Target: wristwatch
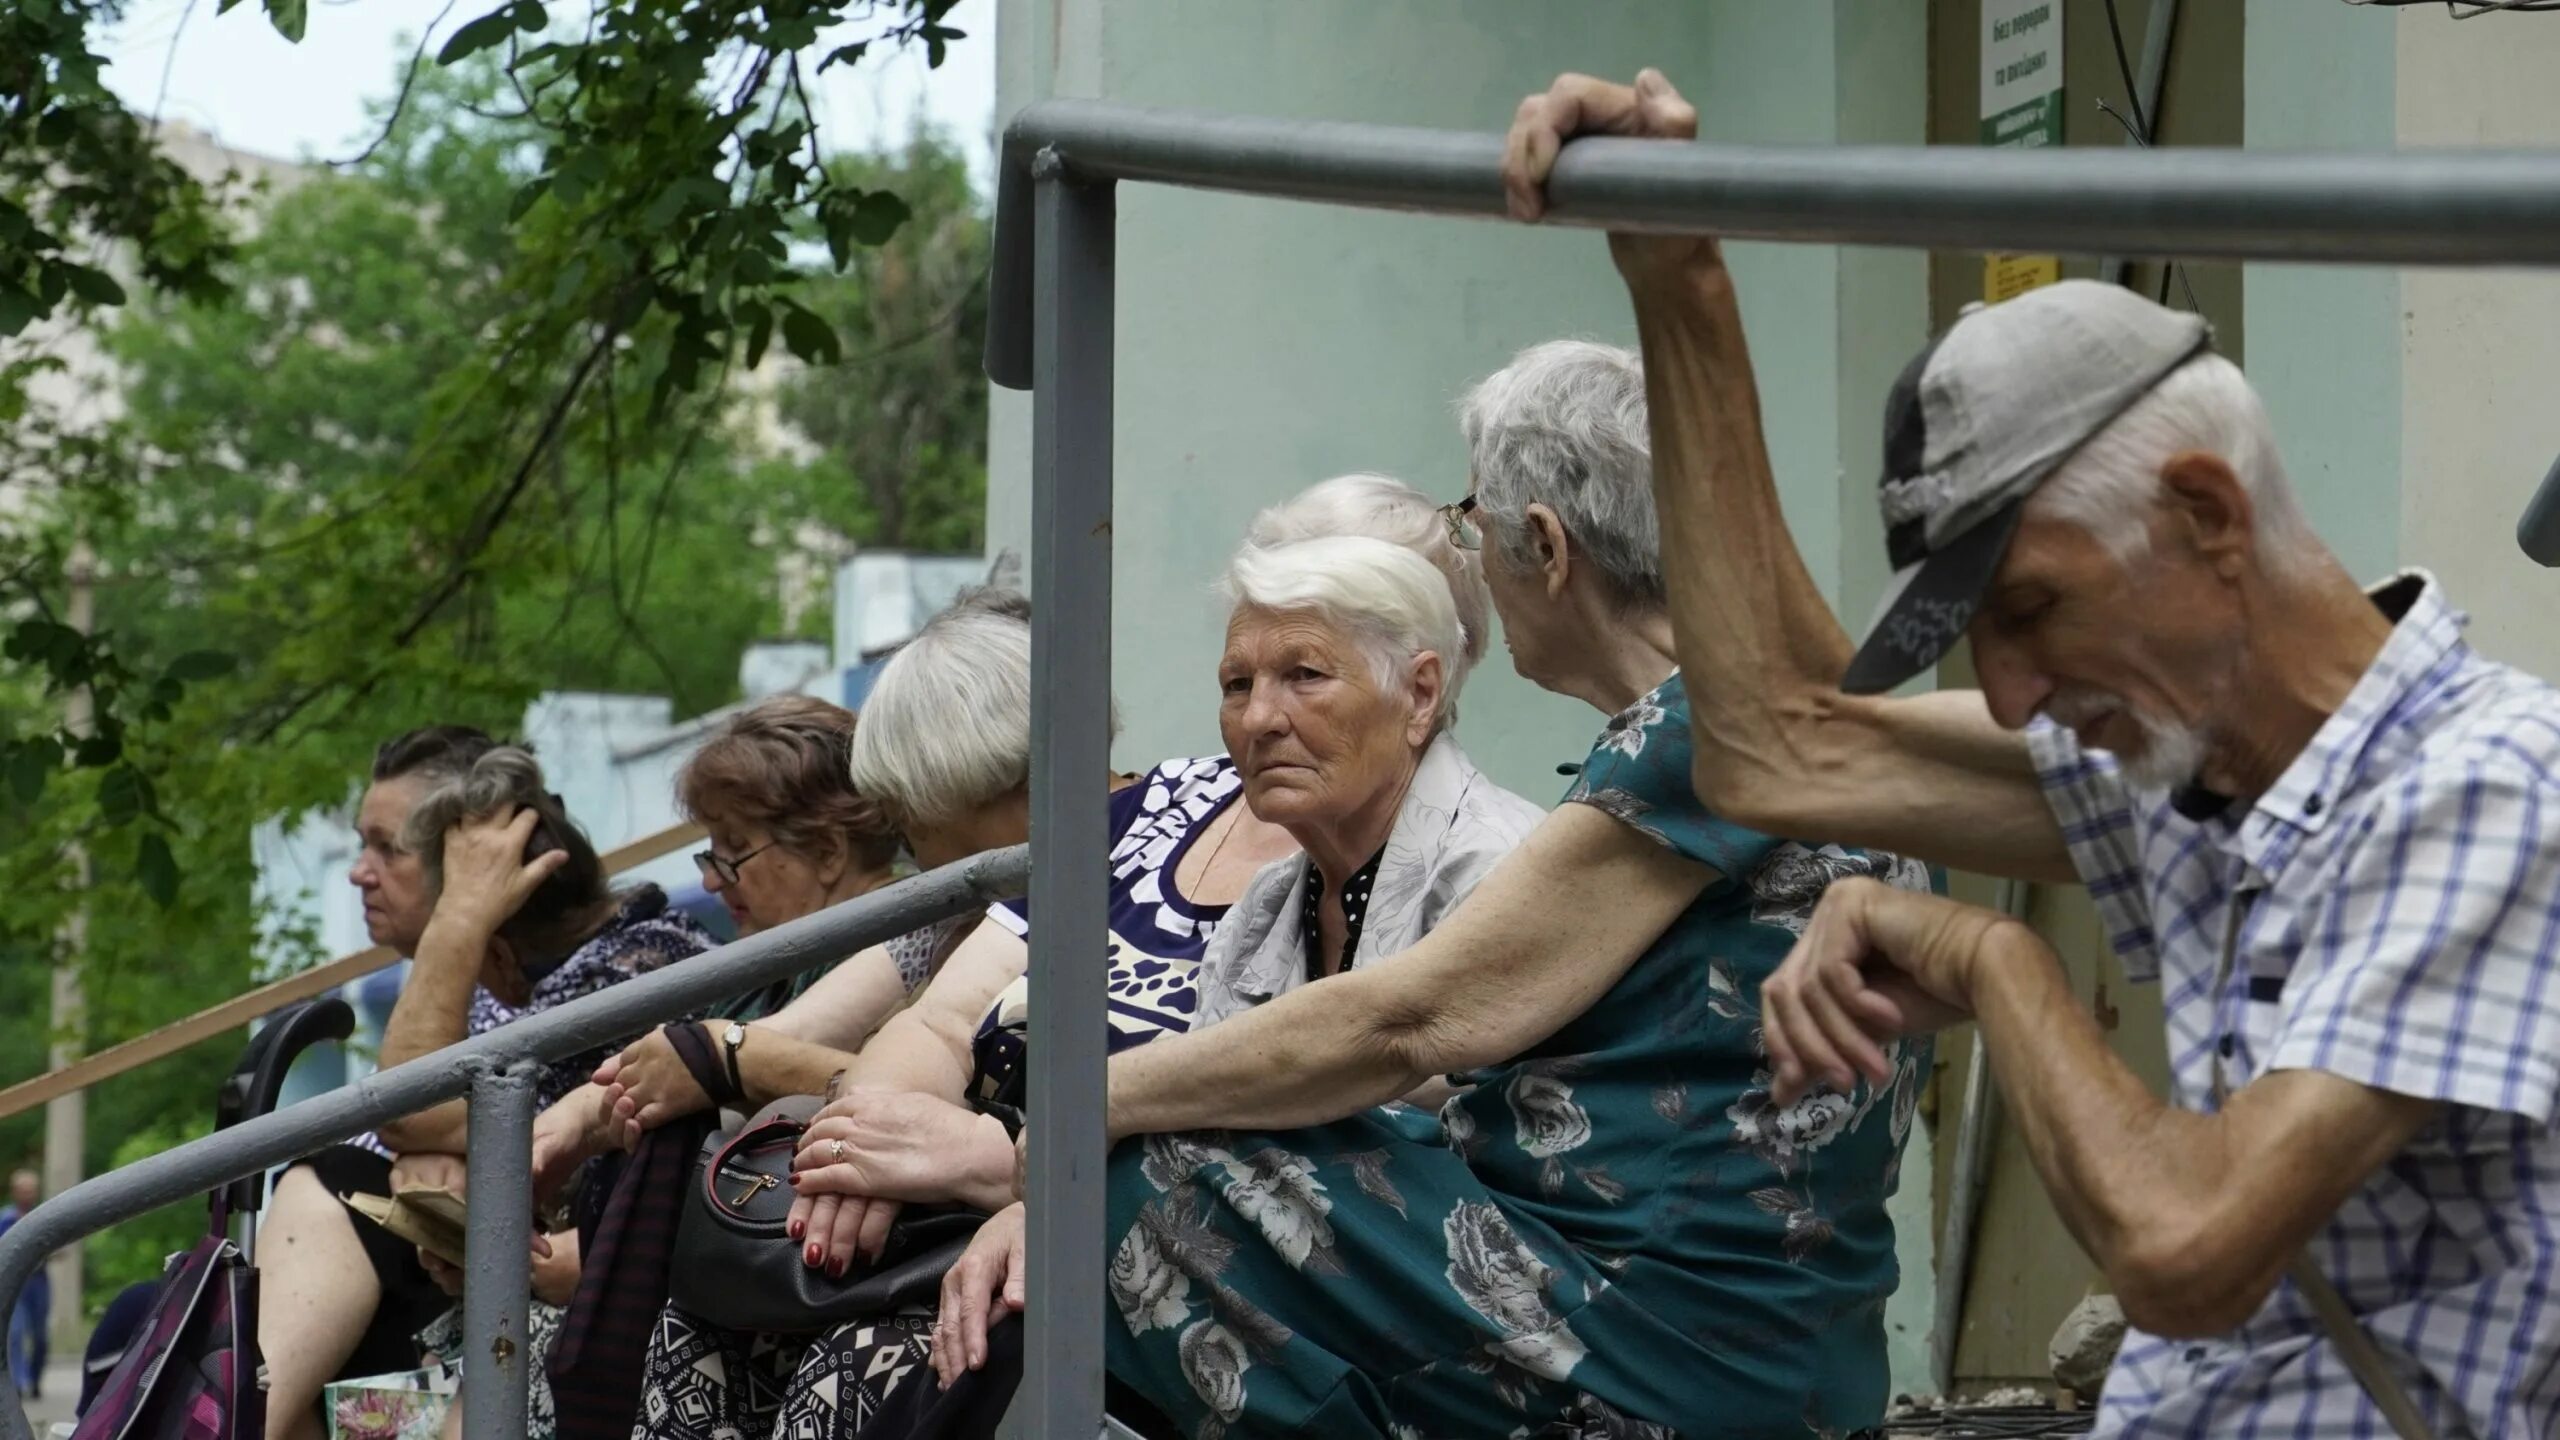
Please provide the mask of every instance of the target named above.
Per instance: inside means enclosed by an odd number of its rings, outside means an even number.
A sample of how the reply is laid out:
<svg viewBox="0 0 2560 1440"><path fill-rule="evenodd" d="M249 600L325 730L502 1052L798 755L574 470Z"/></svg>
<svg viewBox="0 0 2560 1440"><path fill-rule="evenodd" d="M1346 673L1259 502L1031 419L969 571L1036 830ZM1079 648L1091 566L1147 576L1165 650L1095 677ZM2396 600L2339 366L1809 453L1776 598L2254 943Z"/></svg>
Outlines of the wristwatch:
<svg viewBox="0 0 2560 1440"><path fill-rule="evenodd" d="M739 1051L748 1032L742 1023L731 1021L721 1035L728 1077L733 1093L743 1099L745 1093L738 1057Z"/></svg>

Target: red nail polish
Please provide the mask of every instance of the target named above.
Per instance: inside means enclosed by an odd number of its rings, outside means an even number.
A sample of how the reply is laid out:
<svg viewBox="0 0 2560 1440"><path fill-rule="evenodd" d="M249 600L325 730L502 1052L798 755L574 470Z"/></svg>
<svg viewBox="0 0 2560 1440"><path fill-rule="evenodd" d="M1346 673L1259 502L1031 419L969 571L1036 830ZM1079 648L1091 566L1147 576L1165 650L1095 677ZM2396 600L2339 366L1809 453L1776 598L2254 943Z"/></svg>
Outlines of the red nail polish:
<svg viewBox="0 0 2560 1440"><path fill-rule="evenodd" d="M807 1246L805 1252L805 1263L811 1266L815 1266L821 1261L821 1248L814 1243Z"/></svg>
<svg viewBox="0 0 2560 1440"><path fill-rule="evenodd" d="M787 1229L790 1238L797 1240L802 1237L804 1227L801 1221L794 1219L788 1223Z"/></svg>

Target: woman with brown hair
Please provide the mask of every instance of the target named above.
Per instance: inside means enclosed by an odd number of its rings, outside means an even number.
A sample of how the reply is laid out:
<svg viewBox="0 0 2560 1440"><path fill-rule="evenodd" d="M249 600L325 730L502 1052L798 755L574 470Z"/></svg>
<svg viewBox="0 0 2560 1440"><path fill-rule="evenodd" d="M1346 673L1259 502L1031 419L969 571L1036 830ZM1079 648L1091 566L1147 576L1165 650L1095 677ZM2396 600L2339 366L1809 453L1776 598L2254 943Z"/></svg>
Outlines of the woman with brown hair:
<svg viewBox="0 0 2560 1440"><path fill-rule="evenodd" d="M705 827L708 844L693 856L705 887L727 907L741 938L817 912L890 883L902 840L874 803L855 788L850 771L856 714L814 697L784 694L745 707L720 726L678 773L675 795L684 814ZM734 1070L746 1109L786 1095L816 1093L844 1062L842 1050L818 1041L865 1037L897 1010L929 974L952 929L936 926L816 967L725 1007L722 1018L697 1022L705 1053ZM699 1113L712 1105L666 1028L642 1037L595 1069L593 1079L537 1121L534 1163L543 1182L555 1180L581 1160L635 1140L631 1127L614 1123L613 1086L662 1098L673 1114Z"/></svg>

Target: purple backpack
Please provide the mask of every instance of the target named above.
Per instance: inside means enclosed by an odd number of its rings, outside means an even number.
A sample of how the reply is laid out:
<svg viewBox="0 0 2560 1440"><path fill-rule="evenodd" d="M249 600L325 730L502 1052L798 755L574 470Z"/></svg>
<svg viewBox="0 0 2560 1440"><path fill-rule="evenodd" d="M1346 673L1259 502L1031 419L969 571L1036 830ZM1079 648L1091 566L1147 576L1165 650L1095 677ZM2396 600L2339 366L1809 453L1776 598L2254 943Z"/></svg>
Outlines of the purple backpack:
<svg viewBox="0 0 2560 1440"><path fill-rule="evenodd" d="M262 1440L266 1405L257 1340L257 1274L228 1235L228 1207L217 1201L211 1231L189 1251L172 1258L151 1314L75 1429L74 1440Z"/></svg>

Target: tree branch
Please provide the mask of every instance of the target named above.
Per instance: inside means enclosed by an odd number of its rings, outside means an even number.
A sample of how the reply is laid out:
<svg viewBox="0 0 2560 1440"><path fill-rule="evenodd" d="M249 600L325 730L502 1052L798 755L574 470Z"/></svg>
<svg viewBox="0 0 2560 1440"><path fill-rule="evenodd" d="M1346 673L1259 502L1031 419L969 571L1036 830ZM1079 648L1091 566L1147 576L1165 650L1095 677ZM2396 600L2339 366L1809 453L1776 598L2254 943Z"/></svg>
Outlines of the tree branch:
<svg viewBox="0 0 2560 1440"><path fill-rule="evenodd" d="M446 4L422 31L391 109L379 133L360 151L351 157L324 162L334 168L352 168L369 161L392 136L404 115L419 75L423 68L426 49L435 30L451 13L458 0L446 0Z"/></svg>

